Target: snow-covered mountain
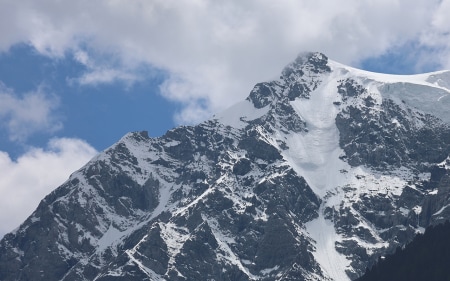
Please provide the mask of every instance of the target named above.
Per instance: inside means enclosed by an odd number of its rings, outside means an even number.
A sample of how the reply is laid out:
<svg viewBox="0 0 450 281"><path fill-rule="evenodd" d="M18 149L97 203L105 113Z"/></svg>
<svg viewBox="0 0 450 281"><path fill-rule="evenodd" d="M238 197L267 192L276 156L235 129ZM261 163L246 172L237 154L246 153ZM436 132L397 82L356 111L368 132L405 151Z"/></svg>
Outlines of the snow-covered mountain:
<svg viewBox="0 0 450 281"><path fill-rule="evenodd" d="M14 232L6 235L0 244L0 280L329 280L352 280L360 275L379 257L408 242L428 225L442 222L450 218L450 74L446 71L410 76L399 76L370 73L339 64L318 53L304 53L284 69L279 79L257 84L245 100L200 125L174 128L160 138L149 138L146 132L130 133L88 163L42 201L36 211Z"/></svg>

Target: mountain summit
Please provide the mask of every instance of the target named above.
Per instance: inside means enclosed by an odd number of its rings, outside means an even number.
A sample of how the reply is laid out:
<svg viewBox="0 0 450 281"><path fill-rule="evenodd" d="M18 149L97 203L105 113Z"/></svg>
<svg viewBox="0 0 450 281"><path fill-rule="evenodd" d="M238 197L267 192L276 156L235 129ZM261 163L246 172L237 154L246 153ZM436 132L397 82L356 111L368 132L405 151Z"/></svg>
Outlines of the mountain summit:
<svg viewBox="0 0 450 281"><path fill-rule="evenodd" d="M98 280L352 280L363 274L366 268L382 256L405 244L429 225L440 223L450 218L450 98L450 71L407 76L378 74L355 69L330 60L322 53L303 53L283 70L279 79L257 84L246 99L200 125L178 127L157 138L150 138L146 132L131 133L93 159L43 200L33 214L15 231L5 236L0 244L0 280Z"/></svg>

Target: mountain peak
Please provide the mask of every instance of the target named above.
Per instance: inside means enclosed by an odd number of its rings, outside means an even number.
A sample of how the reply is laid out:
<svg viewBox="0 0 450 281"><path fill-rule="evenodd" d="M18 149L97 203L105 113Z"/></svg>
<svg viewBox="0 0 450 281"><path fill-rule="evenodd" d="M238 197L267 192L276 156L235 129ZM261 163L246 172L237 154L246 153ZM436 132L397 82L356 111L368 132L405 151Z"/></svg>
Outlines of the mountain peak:
<svg viewBox="0 0 450 281"><path fill-rule="evenodd" d="M312 75L317 74L329 72L332 71L328 65L328 57L320 52L303 52L305 53L300 53L296 59L285 67L282 72L282 79L289 81L293 81L306 74Z"/></svg>
<svg viewBox="0 0 450 281"><path fill-rule="evenodd" d="M320 76L332 71L328 63L328 57L321 53L317 52L306 52L300 54L296 60L286 66L281 73L280 80L276 80L268 82L258 83L251 92L247 99L247 100L251 101L256 108L262 108L274 102L283 102L292 101L299 97L308 98L310 92L316 88L319 82Z"/></svg>
<svg viewBox="0 0 450 281"><path fill-rule="evenodd" d="M426 226L450 219L450 133L448 107L450 77L446 74L407 76L395 76L365 72L333 62L321 53L303 53L282 71L280 79L257 84L246 99L202 124L175 128L158 138L150 138L146 132L130 133L91 161L42 201L37 210L13 233L7 235L0 243L0 280L35 280L58 281L87 280L219 280L327 280L346 281L360 276L377 258L406 243Z"/></svg>

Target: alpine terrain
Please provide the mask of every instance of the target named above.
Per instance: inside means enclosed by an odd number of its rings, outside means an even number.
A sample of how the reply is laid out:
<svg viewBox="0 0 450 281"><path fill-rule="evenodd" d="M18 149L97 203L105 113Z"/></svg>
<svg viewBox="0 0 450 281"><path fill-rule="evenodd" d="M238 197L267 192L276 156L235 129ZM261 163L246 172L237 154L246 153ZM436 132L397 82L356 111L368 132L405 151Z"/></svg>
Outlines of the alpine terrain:
<svg viewBox="0 0 450 281"><path fill-rule="evenodd" d="M450 71L407 76L376 74L352 68L330 60L322 53L304 53L285 68L278 79L257 84L246 99L202 124L175 128L159 138L150 138L146 132L130 133L71 175L67 181L42 200L35 212L17 229L0 241L0 280L65 280L154 280L350 280L358 278L380 257L394 252L397 247L402 247L428 226L442 223L450 218Z"/></svg>

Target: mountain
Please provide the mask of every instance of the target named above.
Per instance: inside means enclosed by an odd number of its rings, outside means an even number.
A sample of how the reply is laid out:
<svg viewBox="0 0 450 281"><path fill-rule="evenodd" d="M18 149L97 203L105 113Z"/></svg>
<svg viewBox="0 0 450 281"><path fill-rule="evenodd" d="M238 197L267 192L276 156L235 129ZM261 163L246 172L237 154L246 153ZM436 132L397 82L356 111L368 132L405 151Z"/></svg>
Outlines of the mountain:
<svg viewBox="0 0 450 281"><path fill-rule="evenodd" d="M395 254L380 258L378 262L360 278L356 281L376 281L381 280L392 281L441 281L450 280L450 269L447 264L450 258L450 224L447 220L445 224L441 224L427 228L424 234L417 235L412 242L408 244L403 248L397 248Z"/></svg>
<svg viewBox="0 0 450 281"><path fill-rule="evenodd" d="M0 280L98 280L350 280L361 276L377 259L405 245L428 226L447 221L450 216L450 71L407 76L397 76L365 72L334 62L321 53L303 53L283 70L279 79L257 84L246 99L202 124L175 128L159 138L150 138L146 132L130 133L71 175L67 181L42 200L35 212L15 231L6 235L0 242Z"/></svg>

